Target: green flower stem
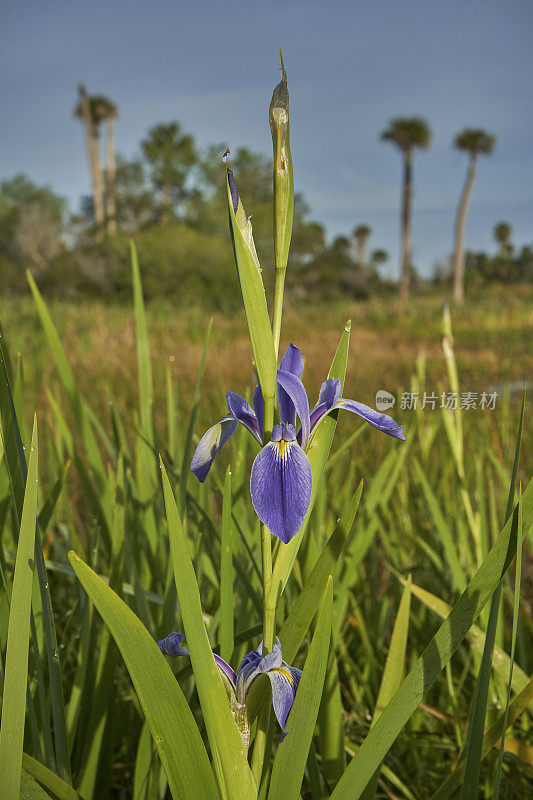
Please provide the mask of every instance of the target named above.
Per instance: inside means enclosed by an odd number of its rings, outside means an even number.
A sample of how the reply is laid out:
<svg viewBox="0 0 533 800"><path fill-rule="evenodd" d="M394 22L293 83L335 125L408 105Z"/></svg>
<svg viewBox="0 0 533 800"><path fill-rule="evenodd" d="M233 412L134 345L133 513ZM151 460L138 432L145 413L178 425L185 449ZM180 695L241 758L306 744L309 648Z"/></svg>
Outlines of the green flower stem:
<svg viewBox="0 0 533 800"><path fill-rule="evenodd" d="M273 323L273 334L275 354L277 363L279 349L279 345L281 329L283 304L284 288L286 269L286 264L284 268L276 267L275 295L274 298Z"/></svg>
<svg viewBox="0 0 533 800"><path fill-rule="evenodd" d="M274 405L275 403L274 390L272 389L271 393L267 393L262 387L263 391L264 411L264 422L263 445L270 443L274 419Z"/></svg>
<svg viewBox="0 0 533 800"><path fill-rule="evenodd" d="M261 541L263 584L263 655L271 652L275 633L275 618L276 606L271 607L268 601L270 583L272 576L272 565L271 534L266 525L261 524ZM268 699L261 708L258 715L251 768L255 782L258 788L261 780L269 731L270 717L270 691ZM268 426L267 407L265 402L264 425L266 431Z"/></svg>
<svg viewBox="0 0 533 800"><path fill-rule="evenodd" d="M272 575L271 533L265 525L261 524L262 569L263 573L264 595L263 644L263 655L271 652L273 644L275 631L275 605L272 609L268 603L268 589ZM268 692L268 699L260 709L257 720L257 727L252 758L252 773L257 786L259 787L262 773L269 730L270 716L270 692Z"/></svg>

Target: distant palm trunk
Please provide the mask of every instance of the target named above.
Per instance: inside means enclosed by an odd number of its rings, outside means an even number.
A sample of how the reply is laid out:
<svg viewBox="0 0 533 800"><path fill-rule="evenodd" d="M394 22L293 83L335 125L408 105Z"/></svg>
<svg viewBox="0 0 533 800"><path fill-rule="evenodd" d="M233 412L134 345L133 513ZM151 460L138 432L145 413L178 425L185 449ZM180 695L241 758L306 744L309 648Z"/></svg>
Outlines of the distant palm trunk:
<svg viewBox="0 0 533 800"><path fill-rule="evenodd" d="M464 286L465 272L464 245L464 235L467 211L469 206L476 168L477 158L475 152L471 157L457 212L455 230L454 265L454 286L453 293L454 301L458 304L463 304L465 292Z"/></svg>
<svg viewBox="0 0 533 800"><path fill-rule="evenodd" d="M104 185L101 156L100 128L98 124L94 126L93 139L94 146L93 149L94 171L95 175L94 179L95 193L95 221L97 228L97 234L101 235L105 221L104 198Z"/></svg>
<svg viewBox="0 0 533 800"><path fill-rule="evenodd" d="M115 148L114 125L114 117L110 115L107 119L107 192L106 202L107 222L107 233L111 235L115 234L117 229L116 212L115 183L116 169Z"/></svg>
<svg viewBox="0 0 533 800"><path fill-rule="evenodd" d="M99 149L99 142L97 132L94 127L90 109L89 98L83 86L80 86L79 91L81 110L85 133L87 151L92 184L94 218L98 236L101 235L104 219L103 186L101 171Z"/></svg>
<svg viewBox="0 0 533 800"><path fill-rule="evenodd" d="M410 227L412 196L412 154L409 149L404 151L404 176L403 187L402 210L401 249L401 272L400 303L402 311L406 311L410 287Z"/></svg>

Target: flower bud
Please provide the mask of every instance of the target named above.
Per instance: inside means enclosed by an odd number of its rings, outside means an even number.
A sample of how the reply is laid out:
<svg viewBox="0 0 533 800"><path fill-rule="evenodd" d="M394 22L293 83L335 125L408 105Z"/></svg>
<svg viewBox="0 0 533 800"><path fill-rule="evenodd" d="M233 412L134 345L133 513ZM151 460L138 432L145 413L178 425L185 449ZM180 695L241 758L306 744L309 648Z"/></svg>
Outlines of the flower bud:
<svg viewBox="0 0 533 800"><path fill-rule="evenodd" d="M292 162L289 137L289 98L286 74L280 50L280 57L282 76L280 83L275 87L269 109L269 122L272 136L274 165L273 173L274 209L274 232L276 269L281 270L286 269L292 230L294 206L294 191Z"/></svg>

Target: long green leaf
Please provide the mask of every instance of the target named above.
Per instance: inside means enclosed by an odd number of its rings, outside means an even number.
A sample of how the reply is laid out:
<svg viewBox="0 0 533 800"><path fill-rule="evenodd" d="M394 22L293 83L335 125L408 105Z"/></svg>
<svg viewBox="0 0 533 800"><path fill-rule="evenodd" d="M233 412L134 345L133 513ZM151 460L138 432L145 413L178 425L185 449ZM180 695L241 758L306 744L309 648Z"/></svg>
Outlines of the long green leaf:
<svg viewBox="0 0 533 800"><path fill-rule="evenodd" d="M174 800L202 800L218 797L218 792L207 754L189 707L165 659L150 634L131 610L72 550L69 554L70 563L83 586L113 635L130 674L167 776L170 789Z"/></svg>
<svg viewBox="0 0 533 800"><path fill-rule="evenodd" d="M290 663L296 656L322 597L330 575L332 575L334 570L352 530L363 490L363 482L361 481L353 497L347 506L339 522L327 542L320 556L279 633L280 642L285 660Z"/></svg>
<svg viewBox="0 0 533 800"><path fill-rule="evenodd" d="M131 266L136 336L138 380L139 392L139 405L140 435L136 442L135 473L138 497L141 507L140 516L152 558L155 559L159 543L158 530L154 507L154 496L158 488L157 471L157 454L155 449L153 407L153 382L147 324L140 270L135 243L130 239Z"/></svg>
<svg viewBox="0 0 533 800"><path fill-rule="evenodd" d="M95 681L92 691L91 711L87 726L86 743L86 752L84 756L83 774L79 783L80 794L87 799L97 796L97 782L98 772L102 770L104 761L108 762L112 756L103 746L108 719L113 713L113 705L115 694L115 672L118 659L118 654L108 628L104 628L99 642ZM122 456L119 456L115 492L115 506L111 558L111 570L109 585L115 592L119 592L122 586L125 528L125 496L124 465Z"/></svg>
<svg viewBox="0 0 533 800"><path fill-rule="evenodd" d="M330 788L334 787L340 778L346 765L344 734L344 715L342 703L339 671L334 641L331 639L329 650L324 686L318 717L320 740L320 749L322 772Z"/></svg>
<svg viewBox="0 0 533 800"><path fill-rule="evenodd" d="M27 753L23 753L22 762L23 769L32 776L59 800L81 800L79 793L57 775Z"/></svg>
<svg viewBox="0 0 533 800"><path fill-rule="evenodd" d="M501 579L491 599L491 603L483 654L473 699L473 707L467 734L465 779L461 788L460 800L469 800L476 797L478 792L481 758L489 689L492 667L492 658L496 635L502 587ZM505 518L506 522L511 513L520 453L526 394L524 389L521 412L516 442L515 452Z"/></svg>
<svg viewBox="0 0 533 800"><path fill-rule="evenodd" d="M452 607L440 598L415 584L411 584L411 593L444 620L449 615ZM493 653L493 668L505 681L508 677L510 672L510 659L507 653L496 646ZM472 646L479 652L483 652L485 640L485 634L477 625L472 625L466 635ZM512 687L515 692L521 692L528 683L529 678L516 662L512 674ZM405 586L405 581L400 576L400 580Z"/></svg>
<svg viewBox="0 0 533 800"><path fill-rule="evenodd" d="M18 800L20 789L26 702L31 600L33 579L37 501L38 463L37 423L34 417L30 455L13 582L8 632L0 732L0 763L2 767L2 793L4 800Z"/></svg>
<svg viewBox="0 0 533 800"><path fill-rule="evenodd" d="M231 713L227 695L214 659L205 627L197 582L187 543L170 483L164 466L161 461L163 486L174 574L183 624L200 702L211 748L214 766L223 799L245 800L256 797L256 787L247 761L244 743Z"/></svg>
<svg viewBox="0 0 533 800"><path fill-rule="evenodd" d="M437 498L430 485L425 473L415 456L411 460L418 478L421 484L433 521L438 532L442 543L447 562L452 574L453 588L458 591L463 591L466 586L466 580L459 559L456 547L453 538L450 523L445 518L439 505Z"/></svg>
<svg viewBox="0 0 533 800"><path fill-rule="evenodd" d="M500 534L493 547L462 595L404 681L348 766L332 795L333 800L358 800L373 774L394 742L396 738L455 651L492 594L512 560L516 550L518 516L516 512ZM530 481L523 498L524 527L529 526L533 520L533 481Z"/></svg>
<svg viewBox="0 0 533 800"><path fill-rule="evenodd" d="M269 800L290 800L299 798L304 771L308 756L319 707L325 675L331 632L331 620L333 596L332 579L330 575L321 605L316 628L309 650L293 705L286 726L287 737L279 746L275 757L272 771Z"/></svg>
<svg viewBox="0 0 533 800"><path fill-rule="evenodd" d="M230 225L237 269L239 277L254 359L265 402L269 401L274 402L276 374L276 360L272 332L263 282L253 240L250 242L236 218L229 183L226 179ZM239 218L244 225L243 220L246 216L241 202L239 200ZM251 239L251 223L248 218L246 225Z"/></svg>
<svg viewBox="0 0 533 800"><path fill-rule="evenodd" d="M18 422L14 400L11 388L11 367L8 348L5 344L5 339L0 325L0 360L1 364L0 379L0 432L3 449L3 458L7 474L17 535L20 524L27 474L27 467L23 443ZM50 719L46 697L47 691L40 656L39 639L33 609L30 610L30 619L31 641L36 677L38 702L41 716L44 745L44 753L46 761L51 767L55 765ZM36 735L36 718L33 698L28 685L27 693L28 707L32 729L32 737L37 754L41 748L39 739ZM37 568L41 592L47 593L45 571L43 566L41 552L41 560L37 559ZM36 557L40 550L40 542L36 536ZM49 617L45 617L44 625L49 621ZM9 595L6 591L6 603Z"/></svg>
<svg viewBox="0 0 533 800"><path fill-rule="evenodd" d="M231 661L234 645L234 630L233 579L234 581L232 534L232 481L230 468L228 467L225 479L223 497L221 540L220 603L220 655L227 662Z"/></svg>
<svg viewBox="0 0 533 800"><path fill-rule="evenodd" d="M507 714L505 712L489 727L484 735L481 755L482 759L486 757L504 734L507 727L513 724L520 715L533 701L533 677L520 693L514 699L510 705ZM454 771L432 796L430 800L444 800L452 795L462 784L465 774L466 763L463 759Z"/></svg>
<svg viewBox="0 0 533 800"><path fill-rule="evenodd" d="M80 429L83 439L85 450L92 468L97 474L101 490L105 488L106 478L106 473L96 440L89 419L86 409L86 402L79 390L73 373L66 356L65 351L46 305L32 276L28 270L27 277L41 321L43 329L67 394L75 417Z"/></svg>
<svg viewBox="0 0 533 800"><path fill-rule="evenodd" d="M153 388L152 371L146 317L137 251L134 242L130 240L131 261L137 348L137 360L139 380L140 406L140 421L142 433L150 445L154 446L153 413Z"/></svg>
<svg viewBox="0 0 533 800"><path fill-rule="evenodd" d="M506 703L503 720L503 730L507 731L507 726L512 686L512 680L515 660L519 615L520 593L522 566L523 530L523 523L521 509L521 496L519 496L519 515L517 548L515 574L514 596L513 607L513 618L511 642L511 650L509 672ZM496 773L494 783L493 796L493 800L498 800L499 794L503 762L505 738L506 737L502 736Z"/></svg>
<svg viewBox="0 0 533 800"><path fill-rule="evenodd" d="M22 769L20 784L20 789L19 800L51 800L50 795L48 795L36 781L26 772Z"/></svg>
<svg viewBox="0 0 533 800"><path fill-rule="evenodd" d="M184 511L187 492L187 482L190 471L190 465L192 454L192 445L194 429L197 418L202 386L205 366L213 322L212 316L207 329L194 392L192 406L185 441L182 458L179 500L179 510L182 515Z"/></svg>
<svg viewBox="0 0 533 800"><path fill-rule="evenodd" d="M411 589L411 580L410 575L403 591L391 638L389 650L372 720L371 727L375 725L401 684L404 674L410 611ZM380 773L380 767L377 768L363 795L364 800L371 800L374 796Z"/></svg>

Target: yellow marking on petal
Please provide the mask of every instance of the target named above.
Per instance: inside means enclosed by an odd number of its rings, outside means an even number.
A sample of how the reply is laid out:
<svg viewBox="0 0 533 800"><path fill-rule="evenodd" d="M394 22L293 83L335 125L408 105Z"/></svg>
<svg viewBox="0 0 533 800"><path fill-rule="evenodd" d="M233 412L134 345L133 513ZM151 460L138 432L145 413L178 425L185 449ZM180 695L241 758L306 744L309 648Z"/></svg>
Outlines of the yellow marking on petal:
<svg viewBox="0 0 533 800"><path fill-rule="evenodd" d="M286 449L288 444L290 444L288 442L282 439L281 441L277 443L278 445L278 450L280 458L284 458Z"/></svg>
<svg viewBox="0 0 533 800"><path fill-rule="evenodd" d="M276 671L280 673L289 681L291 685L294 685L294 681L292 675L288 669L284 667L277 667L272 670L272 671Z"/></svg>

